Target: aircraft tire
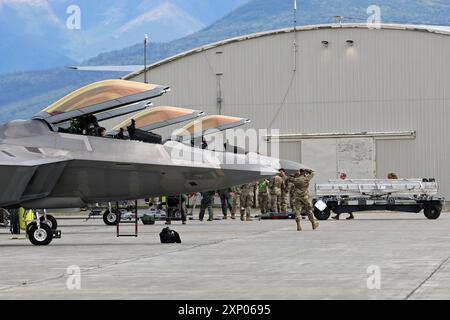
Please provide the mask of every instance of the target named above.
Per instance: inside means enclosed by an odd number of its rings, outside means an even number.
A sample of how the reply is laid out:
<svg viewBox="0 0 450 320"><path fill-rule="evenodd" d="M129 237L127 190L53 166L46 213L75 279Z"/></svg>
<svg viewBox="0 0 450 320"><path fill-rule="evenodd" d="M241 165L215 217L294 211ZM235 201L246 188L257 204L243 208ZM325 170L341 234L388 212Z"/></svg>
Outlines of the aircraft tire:
<svg viewBox="0 0 450 320"><path fill-rule="evenodd" d="M111 214L108 208L104 213L103 216L103 220L106 225L111 225L109 226L116 225L117 225L118 219L118 215L113 211Z"/></svg>
<svg viewBox="0 0 450 320"><path fill-rule="evenodd" d="M36 223L32 223L34 224L30 224L30 228L28 230L28 236L30 241L33 245L40 246L45 246L51 243L53 238L53 232L51 228L48 224L44 223L41 224L39 228L38 227Z"/></svg>
<svg viewBox="0 0 450 320"><path fill-rule="evenodd" d="M41 224L42 223L47 223L50 227L52 230L56 230L58 225L57 222L56 218L53 217L55 216L50 215L46 215L47 219L47 221L46 222L43 215L40 219Z"/></svg>

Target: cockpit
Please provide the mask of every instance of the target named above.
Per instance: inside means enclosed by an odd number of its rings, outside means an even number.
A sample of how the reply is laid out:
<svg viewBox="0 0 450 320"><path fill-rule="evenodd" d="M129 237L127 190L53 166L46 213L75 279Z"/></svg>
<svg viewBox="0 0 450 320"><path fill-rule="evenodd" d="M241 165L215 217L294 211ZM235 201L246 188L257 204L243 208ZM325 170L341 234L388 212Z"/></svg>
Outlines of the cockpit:
<svg viewBox="0 0 450 320"><path fill-rule="evenodd" d="M88 85L69 94L46 108L33 118L45 121L54 131L71 134L95 136L115 139L132 140L160 144L168 140L174 140L184 143L189 143L193 146L207 147L204 136L237 127L250 122L248 119L218 115L204 116L204 111L170 106L161 106L153 107L151 99L158 97L171 90L168 86L120 80L105 80ZM165 139L153 130L188 121L192 121ZM105 128L101 122L116 118L121 120L111 128Z"/></svg>

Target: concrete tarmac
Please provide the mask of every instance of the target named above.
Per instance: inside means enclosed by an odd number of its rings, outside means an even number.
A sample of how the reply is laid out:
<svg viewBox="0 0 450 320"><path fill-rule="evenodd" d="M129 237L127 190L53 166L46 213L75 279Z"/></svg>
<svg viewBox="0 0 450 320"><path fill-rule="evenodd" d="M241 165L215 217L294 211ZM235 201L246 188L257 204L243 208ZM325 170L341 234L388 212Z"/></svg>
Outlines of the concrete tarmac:
<svg viewBox="0 0 450 320"><path fill-rule="evenodd" d="M175 221L171 227L180 233L183 244L160 244L158 234L164 226L163 222L145 226L140 223L139 238L115 238L115 227L106 227L100 219L87 221L70 219L58 219L63 239L55 239L48 247L34 247L26 240L11 240L7 229L0 229L0 299L272 299L450 299L450 214L444 213L439 220L428 220L421 214L399 213L364 213L355 215L356 220L322 221L318 230L312 231L308 221L302 221L304 231L296 232L294 220L271 220L244 222L233 220L207 222L189 221L187 226ZM68 276L79 268L81 277Z"/></svg>

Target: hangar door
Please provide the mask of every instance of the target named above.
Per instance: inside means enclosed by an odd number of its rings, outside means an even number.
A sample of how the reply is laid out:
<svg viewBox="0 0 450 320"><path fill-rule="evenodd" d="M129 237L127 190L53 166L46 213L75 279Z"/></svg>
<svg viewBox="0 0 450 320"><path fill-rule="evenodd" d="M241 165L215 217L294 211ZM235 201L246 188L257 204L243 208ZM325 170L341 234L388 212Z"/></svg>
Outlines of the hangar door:
<svg viewBox="0 0 450 320"><path fill-rule="evenodd" d="M330 179L338 179L341 172L345 172L350 179L372 179L376 177L375 148L374 138L340 138L338 139L312 139L302 140L301 145L301 153L302 163L316 170L316 174L311 187L314 190L313 184L326 182Z"/></svg>

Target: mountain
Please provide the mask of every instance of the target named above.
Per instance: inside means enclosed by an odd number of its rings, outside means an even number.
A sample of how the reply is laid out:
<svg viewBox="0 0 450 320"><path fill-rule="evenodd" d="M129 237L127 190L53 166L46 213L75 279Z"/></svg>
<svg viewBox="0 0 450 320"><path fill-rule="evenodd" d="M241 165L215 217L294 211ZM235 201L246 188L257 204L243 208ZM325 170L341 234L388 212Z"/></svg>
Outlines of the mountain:
<svg viewBox="0 0 450 320"><path fill-rule="evenodd" d="M229 38L252 33L293 26L293 0L252 0L243 5L204 29L188 36L166 43L156 43L151 46L149 55L151 63L153 62L202 45ZM378 0L376 4L380 5L382 23L394 23L440 25L445 26L450 24L450 2L439 0L422 0L416 1L394 0ZM298 0L297 25L323 24L332 22L334 16L344 16L344 22L366 22L368 17L367 8L373 4L373 0L343 0L339 1L323 0ZM138 44L121 50L106 52L84 62L87 65L128 64L142 64L142 45Z"/></svg>
<svg viewBox="0 0 450 320"><path fill-rule="evenodd" d="M222 18L199 31L179 39L165 42L158 41L154 33L150 33L150 41L149 55L150 63L201 45L232 37L246 34L291 26L293 22L293 0L261 0L241 1L235 0L233 4L244 3ZM0 122L20 117L28 117L71 90L90 82L111 77L118 77L122 74L86 73L75 72L64 69L55 69L45 71L10 74L0 78ZM440 25L450 25L450 3L442 0L419 0L415 1L397 0L377 0L381 10L382 23L398 23ZM298 0L298 25L328 23L332 22L332 17L338 15L344 16L344 22L365 22L367 18L367 7L373 4L373 0ZM139 3L143 15L157 5L174 5L187 14L200 21L199 15L204 15L213 20L212 7L223 9L227 1L209 0L192 0L176 1L142 0L133 3ZM84 62L87 65L142 64L142 43L122 49L106 52ZM143 27L147 24L149 17L141 17L133 10L134 19L124 19L131 29ZM129 3L124 0L110 0L115 5L106 10L124 11ZM92 30L89 24L96 16L89 17L91 10L87 10L86 30ZM16 2L25 2L30 0L0 0L0 11L5 1ZM88 1L91 6L100 6L101 1ZM47 2L47 0L32 0L34 3ZM114 21L114 15L110 13L106 16ZM89 37L78 39L88 43ZM67 3L66 0L54 0L60 3ZM43 49L53 49L50 44ZM85 52L89 51L89 45L86 45ZM205 9L209 16L201 11ZM142 34L141 30L137 36L139 38ZM124 22L116 25L125 26ZM57 45L54 50L60 49ZM99 25L94 21L93 25Z"/></svg>
<svg viewBox="0 0 450 320"><path fill-rule="evenodd" d="M244 0L230 0L226 1L204 0L102 0L98 1L84 0L0 0L0 47L1 51L0 74L28 70L40 70L77 63L105 51L120 49L142 41L145 34L149 34L152 41L168 41L188 35L203 28L246 1ZM69 28L73 21L79 21L79 28Z"/></svg>
<svg viewBox="0 0 450 320"><path fill-rule="evenodd" d="M42 71L33 71L10 74L0 77L0 123L15 119L25 119L29 118L47 106L66 95L68 93L92 82L106 79L115 78L118 76L117 72L84 72L68 70L64 68L54 68L54 69Z"/></svg>
<svg viewBox="0 0 450 320"><path fill-rule="evenodd" d="M57 31L62 30L63 26L48 10L45 6L40 5L38 0L35 5L22 6L11 0L0 0L0 52L1 56L0 63L0 73L9 72L20 70L41 69L64 65L74 61L64 54L64 50L59 46L61 38L56 35ZM53 41L48 41L48 36L45 30L53 30L52 33L55 34ZM22 8L19 15L17 11L18 6ZM35 20L34 16L40 16L41 18Z"/></svg>

